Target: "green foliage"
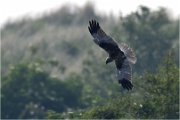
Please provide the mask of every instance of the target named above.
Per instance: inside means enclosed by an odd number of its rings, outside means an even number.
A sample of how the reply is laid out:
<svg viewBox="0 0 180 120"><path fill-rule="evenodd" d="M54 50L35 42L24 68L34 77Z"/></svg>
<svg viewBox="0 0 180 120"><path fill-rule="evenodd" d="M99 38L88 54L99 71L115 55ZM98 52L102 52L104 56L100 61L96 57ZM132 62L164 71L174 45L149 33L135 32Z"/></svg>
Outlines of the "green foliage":
<svg viewBox="0 0 180 120"><path fill-rule="evenodd" d="M81 97L82 85L80 81L80 77L77 77L77 75L73 75L73 77L68 78L63 82L60 80L56 78L51 78L47 72L43 69L41 64L37 62L21 62L19 63L10 65L9 69L10 69L8 73L7 74L2 76L2 92L1 99L3 104L2 105L2 118L43 118L45 111L51 109L60 112L66 111L68 108L72 108L76 109L77 105L81 106ZM36 110L31 106L36 106L38 105L40 109ZM40 116L39 112L43 113Z"/></svg>
<svg viewBox="0 0 180 120"><path fill-rule="evenodd" d="M60 48L68 54L72 56L76 56L79 52L79 48L73 44L65 41L63 41L60 47Z"/></svg>
<svg viewBox="0 0 180 120"><path fill-rule="evenodd" d="M124 118L125 116L126 111L125 113L126 109L127 111L126 107L129 107L130 104L123 104L126 103L130 100L127 101L127 98L124 96L120 96L120 93L117 97L117 98L110 100L107 105L101 106L95 106L89 110L87 110L84 112L82 112L82 114L81 118L86 119L113 119Z"/></svg>
<svg viewBox="0 0 180 120"><path fill-rule="evenodd" d="M64 119L65 118L61 113L57 113L54 111L50 110L47 112L46 119Z"/></svg>
<svg viewBox="0 0 180 120"><path fill-rule="evenodd" d="M53 118L57 116L57 115L61 115L60 116L59 118L64 118L91 119L115 119L126 118L133 119L131 118L140 119L178 119L179 117L179 95L178 97L179 91L178 92L179 85L179 76L178 78L179 69L174 62L174 58L171 50L162 60L162 62L158 68L157 69L157 73L147 73L142 77L138 79L138 83L135 83L134 88L134 92L122 92L118 93L115 97L111 98L108 100L106 100L106 104L102 105L93 105L91 108L87 109L74 113L72 112L70 117L66 114L62 116L62 114L48 112L48 118Z"/></svg>
<svg viewBox="0 0 180 120"><path fill-rule="evenodd" d="M138 86L142 88L140 91L140 92L144 94L143 99L141 102L141 103L143 107L139 109L137 109L136 114L139 118L146 119L152 119L156 118L167 119L175 119L179 118L179 72L179 68L175 65L172 51L169 51L167 55L167 56L162 59L162 63L159 68L158 67L157 73L152 74L150 73L146 73L144 77L141 80L142 84Z"/></svg>
<svg viewBox="0 0 180 120"><path fill-rule="evenodd" d="M97 14L92 3L88 3L82 7L66 5L56 11L50 12L49 14L45 13L42 17L34 20L30 18L26 17L21 20L7 23L2 30L2 71L2 90L1 98L2 118L37 119L45 118L50 119L84 119L88 118L97 119L135 119L178 118L179 114L178 77L179 68L177 66L178 56L177 52L172 52L176 55L173 56L171 51L160 63L160 60L167 50L172 47L174 51L178 51L178 32L179 20L172 20L167 13L165 8L154 11L144 6L140 6L138 10L124 17L120 16L120 19L118 20L112 16L105 16ZM105 65L105 61L107 54L97 46L93 42L87 28L88 20L95 19L99 22L106 33L119 43L127 43L135 52L138 58L136 64L132 65L133 81L134 89L130 92L125 91L117 82L115 74L115 68L114 64ZM150 71L143 75L143 71L149 71Z"/></svg>
<svg viewBox="0 0 180 120"><path fill-rule="evenodd" d="M44 13L42 17L35 20L29 18L25 18L20 21L18 21L11 23L7 23L2 30L2 74L7 73L8 64L21 61L22 59L25 60L30 59L29 54L26 50L28 45L31 44L30 49L32 54L36 53L37 55L41 56L46 59L52 58L56 57L66 68L66 72L73 72L69 69L77 69L77 65L79 65L77 70L80 74L83 67L81 63L83 59L87 57L89 49L90 49L94 52L99 56L102 54L102 50L100 53L99 47L95 46L89 33L87 28L88 20L92 19L96 19L101 25L107 34L111 35L113 39L119 43L125 43L129 45L135 52L139 61L133 67L134 73L141 75L144 70L149 69L155 72L154 68L159 64L161 58L167 51L170 47L174 47L178 50L178 28L179 24L178 20L172 20L169 15L165 8L160 8L159 10L153 11L151 9L144 6L139 6L138 10L124 17L122 17L118 20L111 16L104 16L101 14L97 14L92 3L88 3L81 8L76 6L66 5L56 11L53 11L48 14ZM58 74L56 68L47 68L59 77L63 76ZM104 54L102 57L105 59L106 55ZM38 50L36 49L38 44Z"/></svg>
<svg viewBox="0 0 180 120"><path fill-rule="evenodd" d="M142 6L140 6L138 10L127 16L123 18L120 18L120 25L115 27L113 31L111 31L115 33L115 32L119 31L120 34L115 34L115 39L118 40L124 41L133 48L137 56L137 61L141 60L135 64L134 70L138 73L142 73L145 69L146 68L155 71L154 67L159 64L161 58L173 45L176 40L178 40L178 32L177 34L178 29L178 25L174 26L173 24L174 24L173 20L171 20L166 9L164 8L160 8L159 10L155 11L151 11L148 7ZM123 31L121 27L123 27L125 31ZM120 37L122 36L126 36L126 38ZM122 39L126 39L126 41L124 40Z"/></svg>

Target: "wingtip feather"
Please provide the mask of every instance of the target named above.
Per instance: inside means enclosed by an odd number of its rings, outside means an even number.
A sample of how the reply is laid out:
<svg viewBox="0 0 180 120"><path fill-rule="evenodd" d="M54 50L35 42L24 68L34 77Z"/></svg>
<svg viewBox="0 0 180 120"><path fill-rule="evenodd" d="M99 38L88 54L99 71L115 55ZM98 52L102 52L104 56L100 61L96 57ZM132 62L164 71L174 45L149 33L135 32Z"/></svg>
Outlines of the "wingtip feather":
<svg viewBox="0 0 180 120"><path fill-rule="evenodd" d="M98 31L100 27L98 22L95 22L97 21L93 19L89 21L89 28L87 29L89 29L91 34L96 33L98 32L96 31Z"/></svg>

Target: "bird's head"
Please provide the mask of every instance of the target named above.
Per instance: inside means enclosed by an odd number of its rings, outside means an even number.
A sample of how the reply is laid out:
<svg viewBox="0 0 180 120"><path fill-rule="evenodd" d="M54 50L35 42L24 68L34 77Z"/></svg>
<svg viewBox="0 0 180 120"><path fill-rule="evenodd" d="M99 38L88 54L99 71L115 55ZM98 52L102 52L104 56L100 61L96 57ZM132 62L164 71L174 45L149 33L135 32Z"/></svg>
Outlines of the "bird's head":
<svg viewBox="0 0 180 120"><path fill-rule="evenodd" d="M109 63L106 59L106 65Z"/></svg>
<svg viewBox="0 0 180 120"><path fill-rule="evenodd" d="M109 63L113 61L114 60L108 57L106 60L106 65Z"/></svg>

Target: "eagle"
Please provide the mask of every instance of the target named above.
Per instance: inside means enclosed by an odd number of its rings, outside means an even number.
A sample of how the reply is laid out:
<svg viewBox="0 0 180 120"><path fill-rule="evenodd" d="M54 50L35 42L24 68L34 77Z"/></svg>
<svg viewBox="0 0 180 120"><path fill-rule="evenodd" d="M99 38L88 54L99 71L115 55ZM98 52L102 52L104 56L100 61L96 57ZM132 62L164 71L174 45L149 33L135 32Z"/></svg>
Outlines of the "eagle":
<svg viewBox="0 0 180 120"><path fill-rule="evenodd" d="M98 22L95 20L91 20L90 22L89 20L89 25L88 27L89 31L93 38L93 40L94 42L108 53L108 57L106 59L106 64L107 64L114 61L116 68L116 73L118 81L118 83L122 85L124 89L131 90L132 90L133 87L132 82L132 70L130 64L130 62L134 64L136 63L137 59L135 54L129 46L125 44L124 43L118 46L118 45L111 37L106 34L100 26Z"/></svg>

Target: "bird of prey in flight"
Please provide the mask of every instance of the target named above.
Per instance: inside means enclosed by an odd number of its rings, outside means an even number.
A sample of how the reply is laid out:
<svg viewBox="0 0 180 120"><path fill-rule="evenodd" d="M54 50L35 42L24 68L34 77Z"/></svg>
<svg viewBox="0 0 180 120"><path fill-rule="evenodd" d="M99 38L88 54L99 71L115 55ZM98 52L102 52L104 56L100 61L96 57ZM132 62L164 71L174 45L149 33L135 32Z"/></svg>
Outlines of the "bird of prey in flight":
<svg viewBox="0 0 180 120"><path fill-rule="evenodd" d="M94 20L90 20L92 21L89 21L89 25L88 28L90 33L94 39L93 40L95 43L107 52L109 56L108 56L106 60L106 64L107 64L114 61L116 67L116 71L118 82L122 85L124 89L131 90L132 90L133 87L132 82L132 70L129 62L135 64L137 59L134 52L131 49L128 45L124 44L124 43L118 46L118 44L109 36L103 31L99 24L99 23Z"/></svg>

